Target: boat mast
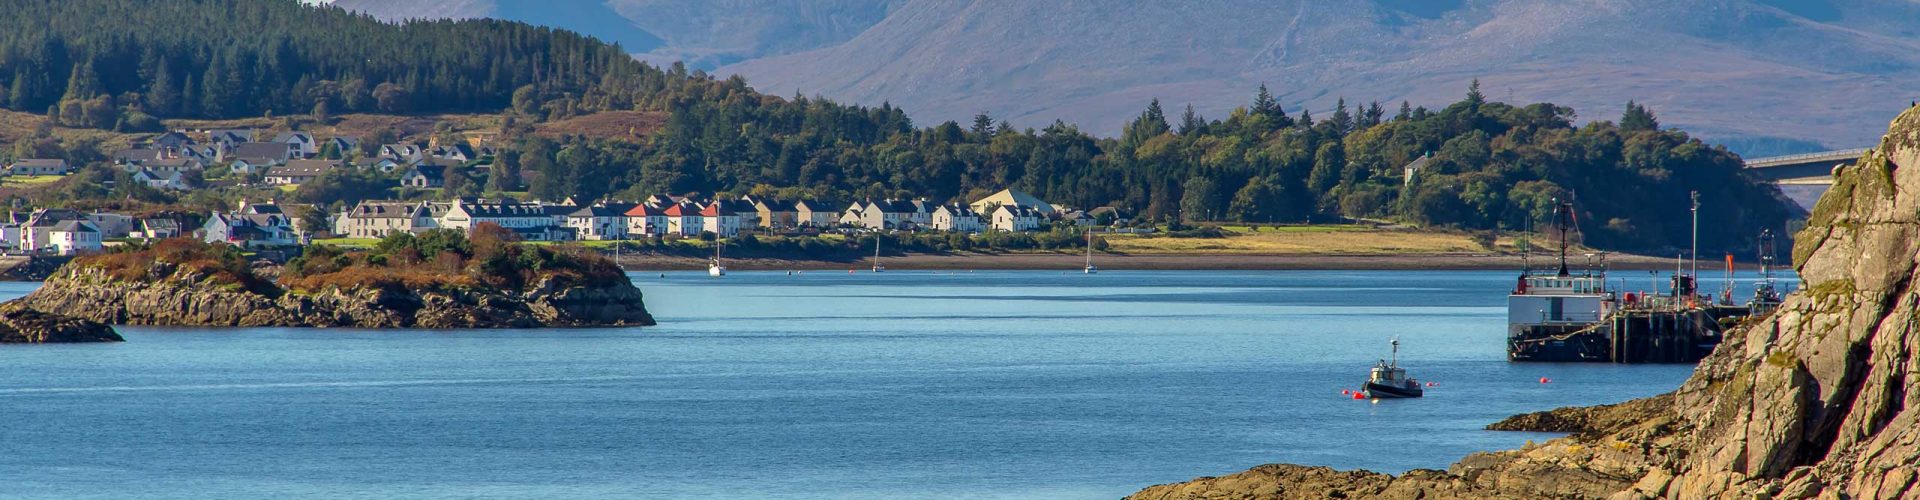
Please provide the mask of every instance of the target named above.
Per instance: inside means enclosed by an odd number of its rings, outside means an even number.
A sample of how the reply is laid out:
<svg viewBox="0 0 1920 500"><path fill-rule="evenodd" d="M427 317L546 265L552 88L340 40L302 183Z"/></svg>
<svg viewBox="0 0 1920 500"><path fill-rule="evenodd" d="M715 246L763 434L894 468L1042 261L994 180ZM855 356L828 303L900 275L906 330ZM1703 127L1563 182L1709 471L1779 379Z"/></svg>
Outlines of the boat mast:
<svg viewBox="0 0 1920 500"><path fill-rule="evenodd" d="M1555 207L1553 224L1558 233L1559 243L1558 267L1557 276L1562 277L1571 276L1567 264L1568 232L1572 223L1572 202L1558 202Z"/></svg>
<svg viewBox="0 0 1920 500"><path fill-rule="evenodd" d="M1093 231L1090 227L1086 232L1086 264L1088 267L1092 267L1091 260L1093 245L1093 241L1092 237Z"/></svg>
<svg viewBox="0 0 1920 500"><path fill-rule="evenodd" d="M1399 343L1397 337L1390 339L1391 348L1390 361L1390 366L1397 367L1397 350Z"/></svg>
<svg viewBox="0 0 1920 500"><path fill-rule="evenodd" d="M1691 261L1689 277L1697 279L1698 273L1697 259L1698 241L1698 214L1700 207L1700 196L1698 191L1690 191L1691 203L1691 216L1692 220L1691 225L1691 245L1689 256Z"/></svg>

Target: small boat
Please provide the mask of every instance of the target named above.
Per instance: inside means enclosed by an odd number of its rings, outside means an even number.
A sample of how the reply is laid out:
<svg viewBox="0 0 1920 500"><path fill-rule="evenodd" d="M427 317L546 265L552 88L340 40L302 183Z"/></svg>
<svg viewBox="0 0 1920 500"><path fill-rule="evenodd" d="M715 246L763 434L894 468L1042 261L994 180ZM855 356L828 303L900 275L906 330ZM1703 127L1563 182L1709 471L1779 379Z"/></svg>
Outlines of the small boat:
<svg viewBox="0 0 1920 500"><path fill-rule="evenodd" d="M710 262L710 266L708 270L709 276L714 277L722 277L726 275L726 269L721 263L720 257L723 244L716 240L715 245L716 250L715 255Z"/></svg>
<svg viewBox="0 0 1920 500"><path fill-rule="evenodd" d="M1094 274L1098 272L1097 268L1091 261L1093 250L1093 232L1090 228L1086 233L1087 237L1086 252L1086 261L1084 271L1087 274Z"/></svg>
<svg viewBox="0 0 1920 500"><path fill-rule="evenodd" d="M878 233L875 233L875 252L871 271L876 273L885 272L885 266L880 263L880 239Z"/></svg>
<svg viewBox="0 0 1920 500"><path fill-rule="evenodd" d="M1407 377L1405 370L1397 366L1397 351L1399 343L1397 338L1391 340L1392 356L1389 360L1383 360L1371 369L1368 380L1363 384L1362 392L1366 398L1382 399L1387 398L1415 398L1422 397L1424 392L1418 380Z"/></svg>

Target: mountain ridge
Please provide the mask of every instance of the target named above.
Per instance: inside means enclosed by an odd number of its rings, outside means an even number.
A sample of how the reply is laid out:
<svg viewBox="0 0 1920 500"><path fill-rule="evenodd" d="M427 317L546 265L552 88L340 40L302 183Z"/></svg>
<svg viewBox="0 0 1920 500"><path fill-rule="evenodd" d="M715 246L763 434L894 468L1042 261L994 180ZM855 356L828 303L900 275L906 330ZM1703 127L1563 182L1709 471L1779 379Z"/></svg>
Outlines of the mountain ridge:
<svg viewBox="0 0 1920 500"><path fill-rule="evenodd" d="M1757 156L1872 143L1879 131L1859 126L1917 96L1898 82L1920 79L1920 24L1920 3L1909 0L1681 0L1657 3L1613 0L1544 3L1515 0L1375 0L1333 3L1227 0L1170 6L1148 2L945 0L726 1L608 0L595 2L662 40L660 47L630 51L643 60L664 66L678 60L719 75L741 75L764 93L820 95L844 101L903 106L918 122L967 121L978 112L1034 128L1060 119L1103 135L1117 134L1123 123L1156 97L1174 109L1190 103L1203 115L1218 118L1250 101L1254 88L1265 82L1288 109L1330 113L1335 102L1434 105L1458 98L1470 80L1479 79L1491 95L1509 101L1547 101L1584 110L1619 110L1629 99L1651 105L1669 123ZM424 9L451 17L515 17L487 0L446 0L403 5L367 0L336 0L334 4L393 20Z"/></svg>

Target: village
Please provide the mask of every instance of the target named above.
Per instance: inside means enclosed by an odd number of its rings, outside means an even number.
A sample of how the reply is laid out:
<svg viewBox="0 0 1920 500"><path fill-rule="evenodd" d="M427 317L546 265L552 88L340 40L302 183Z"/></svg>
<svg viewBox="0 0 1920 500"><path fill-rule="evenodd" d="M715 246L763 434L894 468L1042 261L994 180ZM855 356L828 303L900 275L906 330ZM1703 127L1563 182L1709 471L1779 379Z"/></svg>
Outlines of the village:
<svg viewBox="0 0 1920 500"><path fill-rule="evenodd" d="M763 196L694 196L659 194L640 200L520 200L509 197L454 197L442 190L451 175L470 179L493 174L496 153L481 137L441 142L437 137L425 145L398 143L365 148L357 137L318 138L307 132L281 132L270 138L253 130L170 131L113 153L111 162L137 182L154 189L183 192L229 186L266 188L280 194L344 168L377 171L393 179L393 187L426 194L409 199L365 200L326 214L324 226L296 213L314 208L272 200L243 201L229 211L142 217L108 211L86 211L53 207L14 207L0 224L0 250L11 255L72 255L98 251L123 241L191 236L253 250L290 249L318 241L361 240L440 229L470 230L489 223L512 231L525 241L554 242L733 238L745 234L782 235L869 232L935 232L961 234L1046 231L1058 227L1083 228L1124 222L1126 217L1111 207L1083 210L1058 207L1019 190L1007 189L967 203L940 203L924 199L884 199L843 202L777 199ZM4 167L7 177L42 180L70 175L78 168L64 159L19 159Z"/></svg>

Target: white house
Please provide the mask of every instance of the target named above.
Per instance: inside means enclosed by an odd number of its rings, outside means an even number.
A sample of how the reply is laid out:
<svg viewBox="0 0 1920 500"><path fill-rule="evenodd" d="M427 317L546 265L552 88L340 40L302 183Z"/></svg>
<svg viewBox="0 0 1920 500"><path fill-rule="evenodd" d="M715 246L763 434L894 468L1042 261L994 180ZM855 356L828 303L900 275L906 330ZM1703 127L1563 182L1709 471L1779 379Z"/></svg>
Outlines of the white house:
<svg viewBox="0 0 1920 500"><path fill-rule="evenodd" d="M1042 214L1033 208L1017 205L998 205L993 212L991 225L992 229L999 231L1019 232L1036 230L1039 226L1039 221Z"/></svg>
<svg viewBox="0 0 1920 500"><path fill-rule="evenodd" d="M277 135L271 142L287 144L297 157L306 158L314 156L319 152L319 144L310 133L303 132L286 132Z"/></svg>
<svg viewBox="0 0 1920 500"><path fill-rule="evenodd" d="M689 203L683 202L667 207L663 212L667 219L668 227L668 233L681 236L696 236L703 230L703 223L700 207Z"/></svg>
<svg viewBox="0 0 1920 500"><path fill-rule="evenodd" d="M334 160L292 160L281 166L275 167L268 171L264 178L265 183L271 185L299 185L317 178L334 169L339 167L340 163Z"/></svg>
<svg viewBox="0 0 1920 500"><path fill-rule="evenodd" d="M618 206L595 205L577 209L568 215L565 227L573 228L576 232L577 238L581 240L623 240L627 238L628 225L626 213L628 207Z"/></svg>
<svg viewBox="0 0 1920 500"><path fill-rule="evenodd" d="M967 207L955 204L940 206L933 211L931 218L930 226L937 230L950 232L969 233L977 233L983 231L983 224L978 214Z"/></svg>
<svg viewBox="0 0 1920 500"><path fill-rule="evenodd" d="M1050 214L1055 211L1054 207L1027 193L1018 190L1006 189L984 198L970 203L968 207L979 213L992 213L994 206L1021 206L1037 212L1042 216Z"/></svg>
<svg viewBox="0 0 1920 500"><path fill-rule="evenodd" d="M8 175L23 176L66 175L72 171L65 159L19 159L7 167L6 171Z"/></svg>
<svg viewBox="0 0 1920 500"><path fill-rule="evenodd" d="M40 209L33 211L21 225L19 249L31 252L47 252L52 250L51 231L62 222L71 221L86 221L86 214L70 209Z"/></svg>
<svg viewBox="0 0 1920 500"><path fill-rule="evenodd" d="M299 241L298 234L291 222L284 214L274 213L235 213L229 214L214 212L202 228L202 238L209 243L224 243L245 248L280 247L296 245Z"/></svg>
<svg viewBox="0 0 1920 500"><path fill-rule="evenodd" d="M80 253L98 251L102 249L102 235L90 222L76 220L61 221L49 230L50 247L51 253L59 255L74 255Z"/></svg>
<svg viewBox="0 0 1920 500"><path fill-rule="evenodd" d="M719 237L732 237L737 235L741 225L741 220L739 215L728 209L720 202L716 201L709 204L700 211L702 230L713 233Z"/></svg>
<svg viewBox="0 0 1920 500"><path fill-rule="evenodd" d="M667 216L663 210L643 204L634 206L624 214L627 222L627 233L629 237L636 236L664 236L669 230L670 225Z"/></svg>
<svg viewBox="0 0 1920 500"><path fill-rule="evenodd" d="M191 188L185 181L181 173L176 171L162 173L143 169L131 175L134 181L155 189L183 191Z"/></svg>

